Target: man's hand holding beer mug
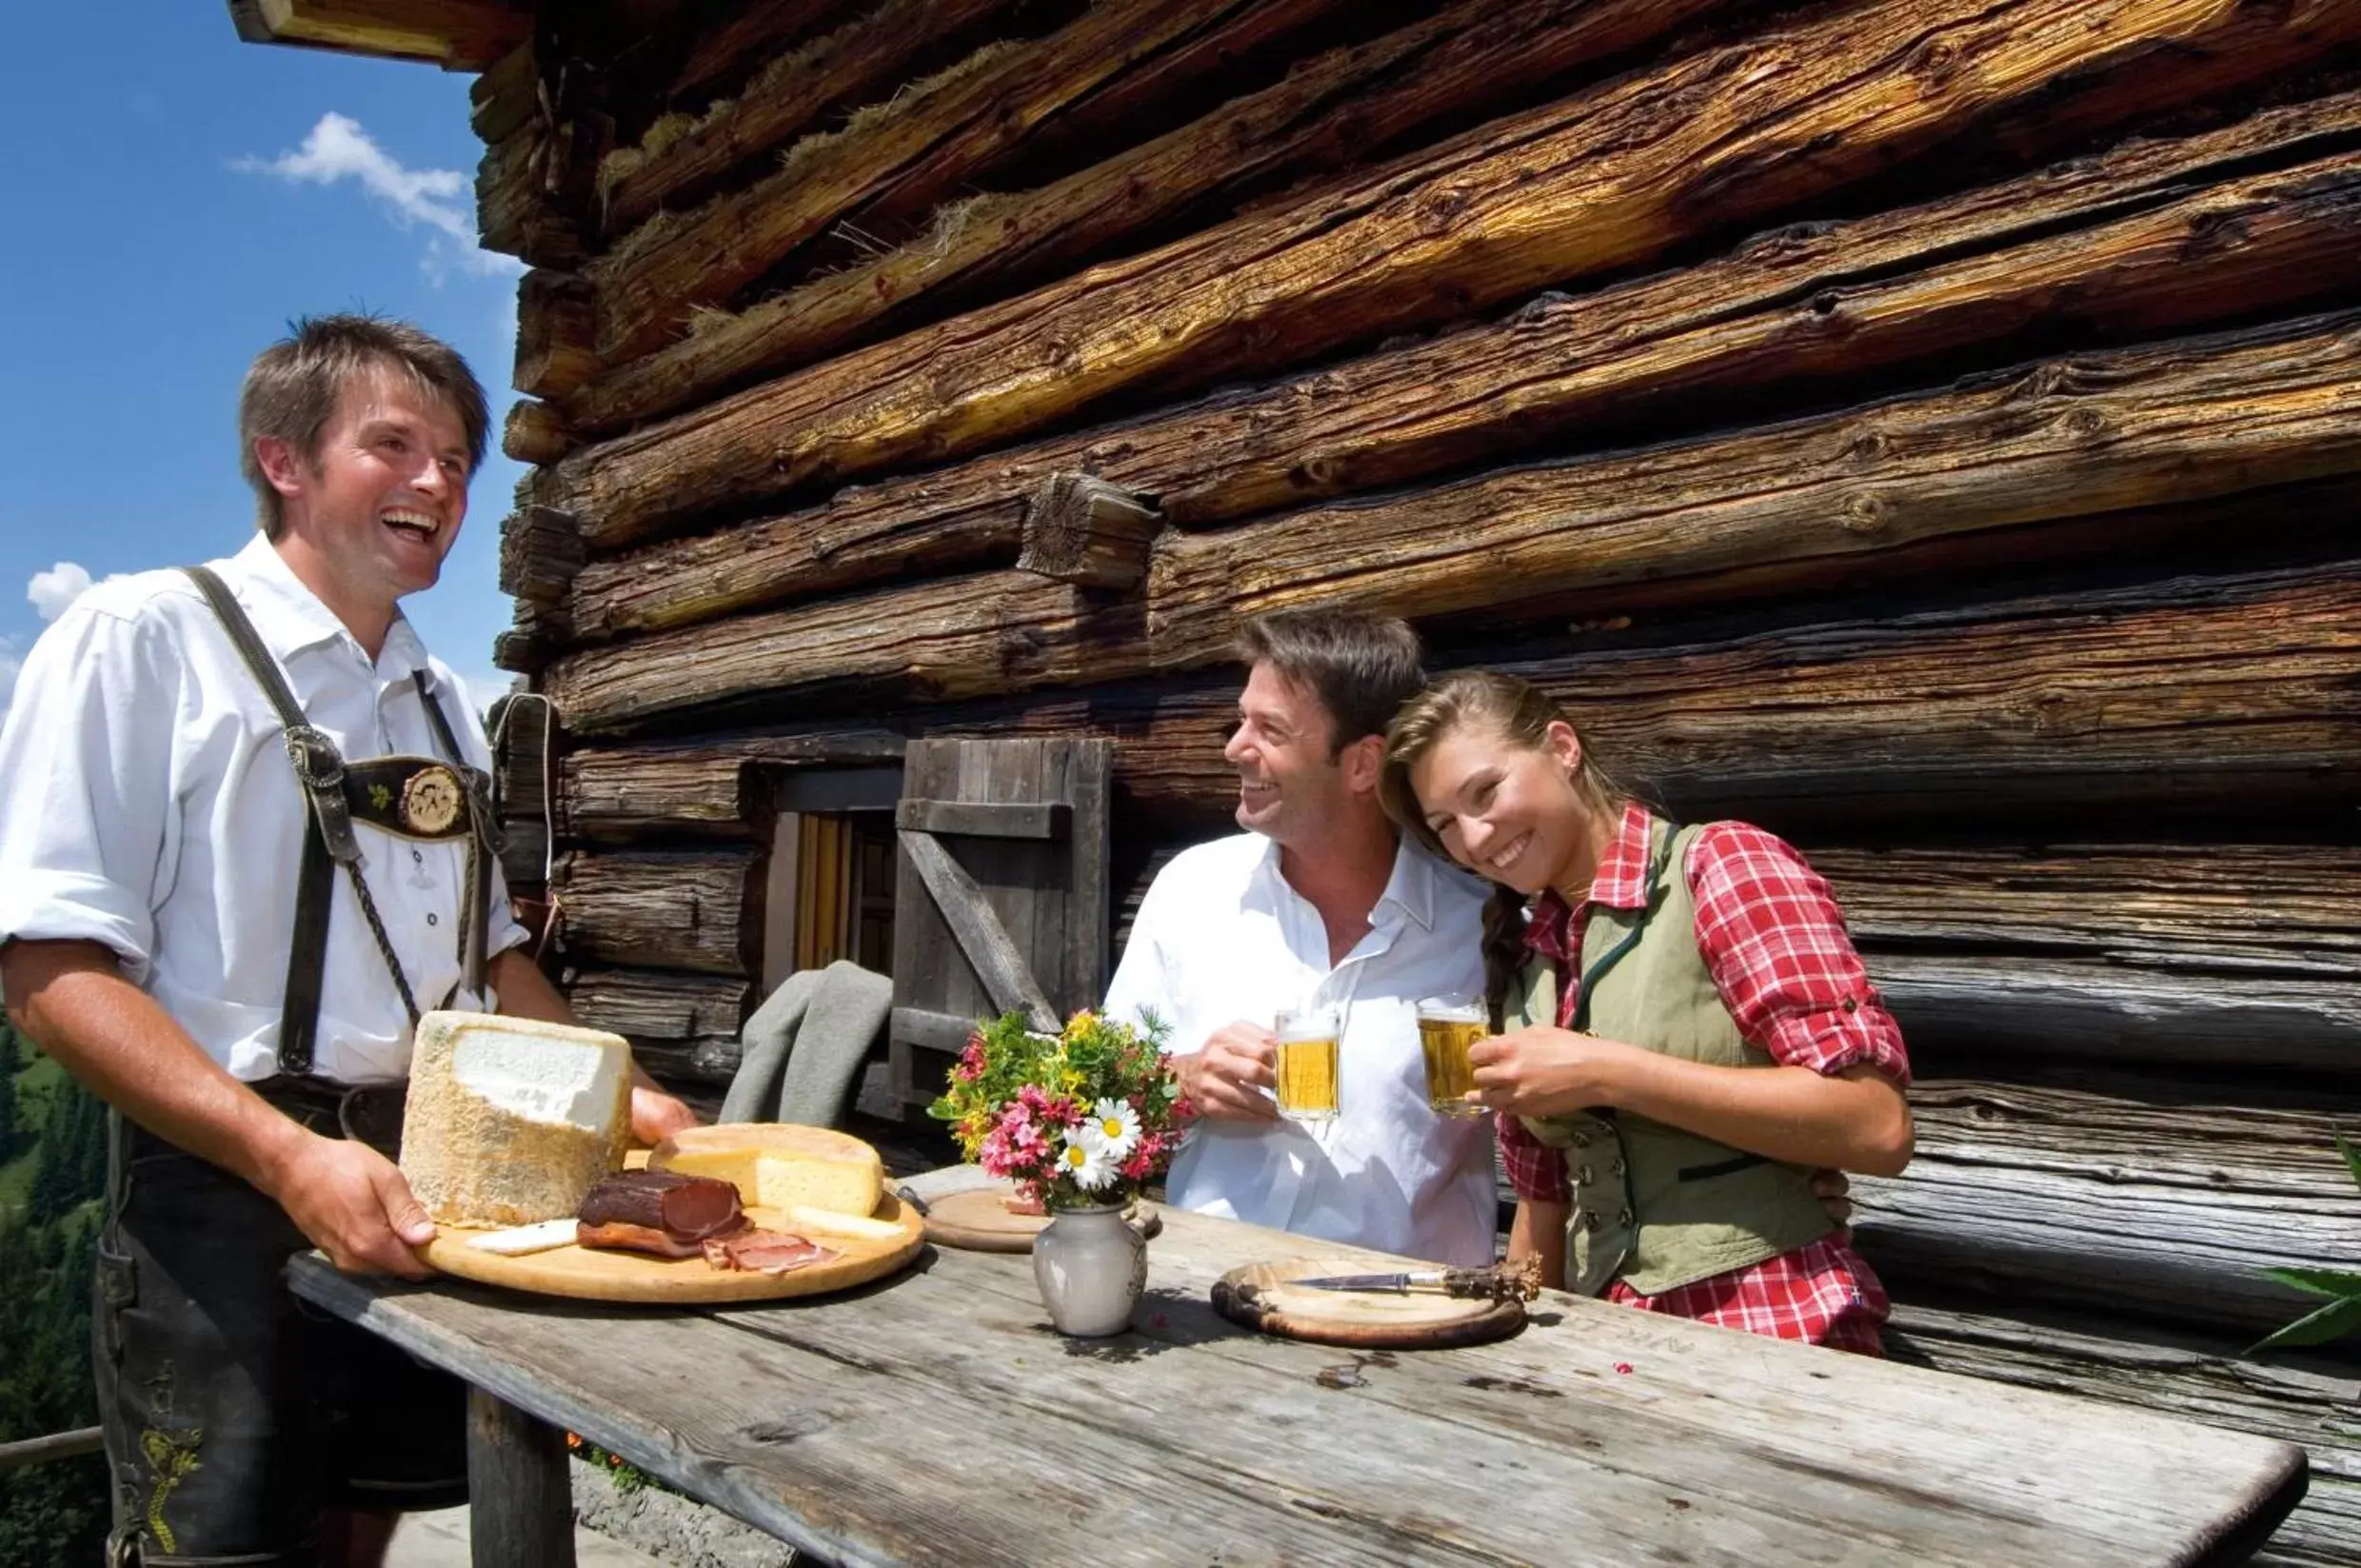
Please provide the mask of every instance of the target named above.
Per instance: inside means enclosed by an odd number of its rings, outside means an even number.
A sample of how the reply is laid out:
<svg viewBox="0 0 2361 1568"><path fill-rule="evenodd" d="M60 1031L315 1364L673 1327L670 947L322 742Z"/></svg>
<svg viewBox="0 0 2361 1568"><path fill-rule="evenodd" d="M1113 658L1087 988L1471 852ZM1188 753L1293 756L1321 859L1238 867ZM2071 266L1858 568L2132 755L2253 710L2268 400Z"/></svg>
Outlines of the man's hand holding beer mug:
<svg viewBox="0 0 2361 1568"><path fill-rule="evenodd" d="M1270 1027L1241 1020L1223 1026L1208 1037L1200 1053L1173 1058L1173 1064L1181 1087L1201 1118L1240 1121L1276 1121L1280 1115L1273 1094L1276 1088L1277 1039Z"/></svg>

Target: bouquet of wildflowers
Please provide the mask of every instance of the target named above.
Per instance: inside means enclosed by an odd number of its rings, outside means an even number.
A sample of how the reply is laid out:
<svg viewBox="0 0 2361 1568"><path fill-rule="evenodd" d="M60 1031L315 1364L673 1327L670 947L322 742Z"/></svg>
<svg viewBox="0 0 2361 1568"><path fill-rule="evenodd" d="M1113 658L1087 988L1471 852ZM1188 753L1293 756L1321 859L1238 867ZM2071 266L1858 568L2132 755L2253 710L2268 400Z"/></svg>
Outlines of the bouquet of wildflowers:
<svg viewBox="0 0 2361 1568"><path fill-rule="evenodd" d="M1018 1012L981 1024L969 1040L945 1093L929 1108L931 1116L949 1122L965 1157L991 1175L1013 1180L1022 1198L1051 1210L1125 1201L1166 1167L1191 1113L1160 1046L1166 1028L1151 1017L1143 1033L1082 1010L1055 1037L1034 1034Z"/></svg>

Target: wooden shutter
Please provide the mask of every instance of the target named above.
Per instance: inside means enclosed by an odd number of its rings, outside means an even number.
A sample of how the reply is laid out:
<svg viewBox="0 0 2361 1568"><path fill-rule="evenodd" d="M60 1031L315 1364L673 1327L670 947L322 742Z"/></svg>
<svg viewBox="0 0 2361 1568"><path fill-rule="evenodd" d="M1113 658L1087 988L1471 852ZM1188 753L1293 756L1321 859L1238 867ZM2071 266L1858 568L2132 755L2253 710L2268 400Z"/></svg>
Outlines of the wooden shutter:
<svg viewBox="0 0 2361 1568"><path fill-rule="evenodd" d="M908 1115L922 1116L978 1019L1018 1009L1047 1030L1075 1010L1098 1004L1107 980L1107 805L1112 743L1101 739L984 741L913 741L905 751L903 797L898 806L891 1051L894 1087Z"/></svg>

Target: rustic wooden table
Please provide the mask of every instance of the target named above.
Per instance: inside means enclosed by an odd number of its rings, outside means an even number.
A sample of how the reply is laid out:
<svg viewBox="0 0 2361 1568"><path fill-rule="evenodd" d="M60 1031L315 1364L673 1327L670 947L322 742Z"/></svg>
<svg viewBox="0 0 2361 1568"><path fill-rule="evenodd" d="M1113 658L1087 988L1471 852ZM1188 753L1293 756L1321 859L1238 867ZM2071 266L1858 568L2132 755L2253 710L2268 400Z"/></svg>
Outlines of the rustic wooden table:
<svg viewBox="0 0 2361 1568"><path fill-rule="evenodd" d="M1209 1285L1238 1263L1343 1250L1226 1221L1168 1211L1134 1331L1107 1341L1066 1341L1048 1328L1025 1257L930 1250L909 1273L843 1297L699 1311L625 1308L339 1275L315 1257L293 1265L297 1292L473 1384L476 1563L571 1564L563 1428L578 1432L677 1486L826 1559L846 1563L2208 1563L2240 1560L2303 1494L2306 1459L2294 1446L2108 1406L1762 1340L1576 1298L1546 1296L1518 1338L1465 1350L1359 1354L1248 1334L1213 1314ZM940 1171L912 1184L930 1197L974 1183L973 1171Z"/></svg>

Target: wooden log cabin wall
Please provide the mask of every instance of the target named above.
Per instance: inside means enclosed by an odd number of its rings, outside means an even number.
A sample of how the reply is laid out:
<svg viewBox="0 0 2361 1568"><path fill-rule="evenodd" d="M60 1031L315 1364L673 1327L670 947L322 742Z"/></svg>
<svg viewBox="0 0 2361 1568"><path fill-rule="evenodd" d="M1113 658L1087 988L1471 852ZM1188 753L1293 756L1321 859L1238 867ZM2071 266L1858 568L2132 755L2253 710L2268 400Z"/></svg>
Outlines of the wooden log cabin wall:
<svg viewBox="0 0 2361 1568"><path fill-rule="evenodd" d="M498 650L561 714L552 828L576 1007L632 1037L675 1082L723 1082L754 1002L781 782L816 770L889 768L914 737L1112 739L1114 932L1163 855L1225 824L1229 629L1260 609L1346 605L1410 617L1441 667L1507 665L1557 693L1604 754L1681 817L1745 816L1793 837L1830 877L1915 1053L1919 1156L1901 1180L1859 1182L1861 1241L1897 1293L1895 1352L1947 1369L2149 1405L2307 1442L2315 1479L2269 1560L2323 1564L2361 1555L2361 1448L2351 1355L2239 1356L2308 1302L2259 1271L2361 1260L2361 1202L2331 1135L2361 1132L2361 546L2348 522L2361 494L2361 6L2343 0L1546 0L1402 4L1315 0L645 0L543 10L476 84L485 243L526 259L508 451L534 466L503 538L517 623Z"/></svg>

